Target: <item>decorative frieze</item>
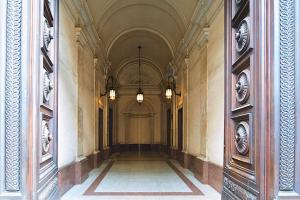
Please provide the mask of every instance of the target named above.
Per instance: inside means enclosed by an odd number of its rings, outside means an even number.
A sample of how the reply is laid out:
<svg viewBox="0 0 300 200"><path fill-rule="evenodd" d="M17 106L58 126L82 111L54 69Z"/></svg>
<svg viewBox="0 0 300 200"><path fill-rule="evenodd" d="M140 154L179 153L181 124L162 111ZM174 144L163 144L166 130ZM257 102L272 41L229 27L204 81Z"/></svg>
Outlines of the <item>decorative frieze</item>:
<svg viewBox="0 0 300 200"><path fill-rule="evenodd" d="M22 0L7 0L7 4L6 35L6 61L5 96L5 190L11 192L20 190L20 135L21 131L20 129L21 107L20 103L21 99L21 40L22 8Z"/></svg>
<svg viewBox="0 0 300 200"><path fill-rule="evenodd" d="M282 191L294 191L295 165L295 136L296 132L295 107L295 0L280 0L279 6L280 12L280 37L279 41L280 49L280 115L280 155L279 178L279 189Z"/></svg>

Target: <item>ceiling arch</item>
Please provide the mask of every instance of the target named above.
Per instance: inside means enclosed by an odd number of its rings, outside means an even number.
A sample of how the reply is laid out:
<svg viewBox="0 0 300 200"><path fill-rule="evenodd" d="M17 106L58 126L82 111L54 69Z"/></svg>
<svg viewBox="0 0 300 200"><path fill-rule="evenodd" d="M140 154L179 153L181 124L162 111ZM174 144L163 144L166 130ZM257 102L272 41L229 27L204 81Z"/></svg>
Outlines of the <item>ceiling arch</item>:
<svg viewBox="0 0 300 200"><path fill-rule="evenodd" d="M119 86L135 86L139 85L138 63L138 62L137 58L127 62L123 64L121 68L116 72L116 76L117 82ZM143 59L141 61L141 75L143 87L144 86L160 87L163 77L162 73L158 67L153 63L149 60Z"/></svg>
<svg viewBox="0 0 300 200"><path fill-rule="evenodd" d="M174 55L175 51L183 37L188 27L197 4L199 0L85 0L99 36L103 42L102 47L106 52L106 55L111 64L111 72L115 77L124 64L131 60L137 59L138 53L137 46L141 45L143 47L142 52L142 56L143 60L148 60L156 66L162 74L165 74L168 66ZM155 80L161 78L160 75L152 71L156 77Z"/></svg>
<svg viewBox="0 0 300 200"><path fill-rule="evenodd" d="M197 4L198 0L125 0L86 0L95 25L101 38L110 44L113 39L122 32L132 28L144 27L146 28L155 30L160 32L176 45L180 41L188 26L191 17Z"/></svg>
<svg viewBox="0 0 300 200"><path fill-rule="evenodd" d="M158 34L149 33L149 31L136 30L134 31L128 32L119 37L112 45L109 52L108 57L111 63L112 69L115 71L123 65L121 64L129 60L136 59L138 58L138 46L141 45L142 47L141 52L141 56L143 59L150 60L157 65L164 74L166 67L172 58L173 58L172 51L169 46L164 40L164 39L157 35Z"/></svg>
<svg viewBox="0 0 300 200"><path fill-rule="evenodd" d="M150 100L149 102L148 99L144 99L144 100L143 104L139 104L134 98L133 100L129 101L125 107L123 111L123 113L130 114L128 113L135 114L152 114L156 113L154 112L155 110Z"/></svg>
<svg viewBox="0 0 300 200"><path fill-rule="evenodd" d="M156 30L151 29L143 27L139 27L137 28L133 28L126 30L122 32L114 38L110 44L108 44L107 54L107 58L109 56L111 49L115 42L121 38L122 36L131 32L140 31L145 32L149 32L150 34L154 34L158 36L166 43L169 48L170 51L172 55L172 57L174 56L175 46L175 44L171 41L164 35L160 32Z"/></svg>

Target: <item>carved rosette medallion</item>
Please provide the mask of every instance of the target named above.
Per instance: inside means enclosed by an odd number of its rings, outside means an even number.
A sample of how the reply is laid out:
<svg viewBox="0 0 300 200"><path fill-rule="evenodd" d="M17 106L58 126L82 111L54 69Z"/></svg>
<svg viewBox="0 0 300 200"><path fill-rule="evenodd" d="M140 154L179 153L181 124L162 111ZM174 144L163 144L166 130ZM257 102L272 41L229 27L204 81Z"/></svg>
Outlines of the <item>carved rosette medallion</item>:
<svg viewBox="0 0 300 200"><path fill-rule="evenodd" d="M249 149L249 126L247 122L243 121L237 125L237 126L235 134L235 146L237 151L242 155L246 155L248 153Z"/></svg>
<svg viewBox="0 0 300 200"><path fill-rule="evenodd" d="M48 21L45 17L44 19L43 35L43 39L44 47L46 50L47 51L49 51L49 45L54 38L53 35L53 30L49 25Z"/></svg>
<svg viewBox="0 0 300 200"><path fill-rule="evenodd" d="M50 94L54 87L52 82L50 78L49 72L45 71L44 73L43 82L43 102L45 103L49 103L49 100Z"/></svg>
<svg viewBox="0 0 300 200"><path fill-rule="evenodd" d="M249 70L244 70L238 75L236 85L235 83L236 97L237 101L241 104L242 104L246 103L250 95L250 87L249 89L250 83L250 75Z"/></svg>
<svg viewBox="0 0 300 200"><path fill-rule="evenodd" d="M44 154L48 153L50 147L50 143L53 139L53 137L51 133L50 134L49 126L47 121L43 120L42 123L42 153Z"/></svg>
<svg viewBox="0 0 300 200"><path fill-rule="evenodd" d="M250 41L250 21L248 17L247 17L241 21L235 34L236 44L236 51L239 53L241 53L246 50L249 45Z"/></svg>

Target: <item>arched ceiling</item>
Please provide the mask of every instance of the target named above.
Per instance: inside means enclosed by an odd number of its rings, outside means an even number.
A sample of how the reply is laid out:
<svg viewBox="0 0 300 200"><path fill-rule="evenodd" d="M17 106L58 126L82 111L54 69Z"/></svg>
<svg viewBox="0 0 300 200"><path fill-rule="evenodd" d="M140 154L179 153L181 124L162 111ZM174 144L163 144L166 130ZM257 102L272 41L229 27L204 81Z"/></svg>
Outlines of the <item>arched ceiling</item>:
<svg viewBox="0 0 300 200"><path fill-rule="evenodd" d="M172 58L172 50L162 38L155 34L148 31L140 30L136 30L124 34L117 39L109 50L109 54L108 57L111 62L112 66L121 66L124 61L130 60L138 58L138 46L140 45L142 46L141 53L141 58L145 58L157 64L162 72L168 64Z"/></svg>
<svg viewBox="0 0 300 200"><path fill-rule="evenodd" d="M117 79L119 87L120 86L134 86L139 85L138 63L138 60L135 59L124 64L116 74ZM141 66L141 78L143 86L159 86L162 80L162 75L160 70L152 63L148 60L141 60L142 65Z"/></svg>
<svg viewBox="0 0 300 200"><path fill-rule="evenodd" d="M197 4L198 0L86 0L88 6L98 33L104 43L108 58L111 63L112 70L115 74L128 60L136 59L138 55L137 45L143 46L142 53L142 57L149 60L157 66L162 73L165 73L168 63L172 60L175 50L186 31Z"/></svg>

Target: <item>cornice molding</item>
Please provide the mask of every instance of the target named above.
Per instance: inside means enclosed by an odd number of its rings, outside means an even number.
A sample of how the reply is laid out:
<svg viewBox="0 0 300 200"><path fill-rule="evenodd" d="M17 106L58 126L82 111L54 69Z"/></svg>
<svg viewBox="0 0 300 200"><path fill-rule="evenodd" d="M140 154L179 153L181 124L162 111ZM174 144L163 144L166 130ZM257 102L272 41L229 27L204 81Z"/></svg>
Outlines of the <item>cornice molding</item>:
<svg viewBox="0 0 300 200"><path fill-rule="evenodd" d="M83 32L81 27L75 27L76 41L77 45L79 45L83 48L87 43L87 39L84 32Z"/></svg>
<svg viewBox="0 0 300 200"><path fill-rule="evenodd" d="M209 9L208 9L206 14L207 18L207 21L209 25L211 25L215 19L216 17L223 8L224 10L224 0L213 0L213 2Z"/></svg>
<svg viewBox="0 0 300 200"><path fill-rule="evenodd" d="M197 45L198 49L202 49L203 46L204 48L205 44L206 46L208 41L209 35L209 28L203 28L201 33L199 35L197 39L195 44Z"/></svg>
<svg viewBox="0 0 300 200"><path fill-rule="evenodd" d="M106 46L105 45L103 41L99 36L96 30L93 20L92 15L91 15L87 4L85 0L62 0L63 4L76 27L77 31L80 27L80 35L82 35L85 37L86 43L92 52L93 56L97 57L101 60L103 60L105 64L102 66L107 66L109 62L107 57L106 56L106 49L102 48Z"/></svg>

